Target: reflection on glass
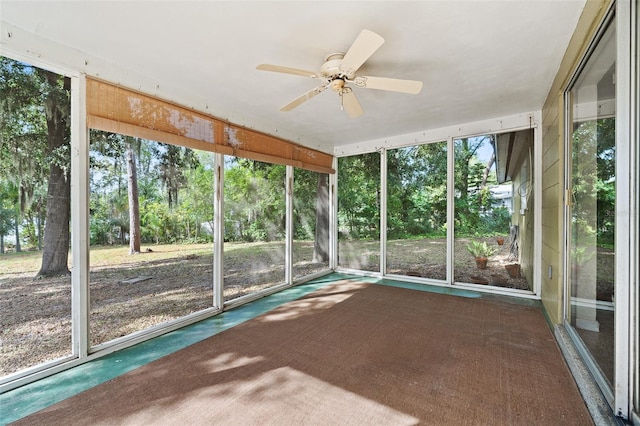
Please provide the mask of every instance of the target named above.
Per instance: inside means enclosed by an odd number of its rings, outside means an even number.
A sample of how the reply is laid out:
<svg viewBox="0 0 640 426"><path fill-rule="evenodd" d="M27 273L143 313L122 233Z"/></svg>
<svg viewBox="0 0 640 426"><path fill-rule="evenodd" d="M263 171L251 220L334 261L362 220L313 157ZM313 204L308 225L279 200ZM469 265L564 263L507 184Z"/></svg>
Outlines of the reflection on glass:
<svg viewBox="0 0 640 426"><path fill-rule="evenodd" d="M387 273L423 277L440 280L446 280L447 229L446 225L447 211L447 141L397 149L387 151L387 167L388 171L387 188Z"/></svg>
<svg viewBox="0 0 640 426"><path fill-rule="evenodd" d="M380 271L380 157L377 152L360 155L338 158L338 266L345 268L376 272Z"/></svg>
<svg viewBox="0 0 640 426"><path fill-rule="evenodd" d="M212 246L213 196L213 158L211 154L190 149L106 132L92 131L90 147L90 323L90 341L93 346L212 306L213 252Z"/></svg>
<svg viewBox="0 0 640 426"><path fill-rule="evenodd" d="M570 241L570 281L571 289L570 320L607 379L613 384L614 365L613 361L615 253L614 249L615 233L615 86L615 29L612 25L603 36L571 90L571 109L573 117L571 148L571 172Z"/></svg>
<svg viewBox="0 0 640 426"><path fill-rule="evenodd" d="M327 269L329 261L329 178L328 174L299 169L295 169L294 179L294 211L293 226L294 230L293 257L293 279L297 278Z"/></svg>
<svg viewBox="0 0 640 426"><path fill-rule="evenodd" d="M498 135L485 135L455 140L454 227L454 282L488 285L525 290L531 290L533 254L533 183L531 170L533 145L533 133L528 130Z"/></svg>
<svg viewBox="0 0 640 426"><path fill-rule="evenodd" d="M235 157L225 157L224 194L224 299L228 300L253 293L285 282L286 207L285 188L286 166L271 164Z"/></svg>
<svg viewBox="0 0 640 426"><path fill-rule="evenodd" d="M60 75L0 56L0 92L4 94L0 106L0 232L0 376L6 376L43 363L72 355L71 324L70 231L70 133L67 119L70 115L70 80Z"/></svg>

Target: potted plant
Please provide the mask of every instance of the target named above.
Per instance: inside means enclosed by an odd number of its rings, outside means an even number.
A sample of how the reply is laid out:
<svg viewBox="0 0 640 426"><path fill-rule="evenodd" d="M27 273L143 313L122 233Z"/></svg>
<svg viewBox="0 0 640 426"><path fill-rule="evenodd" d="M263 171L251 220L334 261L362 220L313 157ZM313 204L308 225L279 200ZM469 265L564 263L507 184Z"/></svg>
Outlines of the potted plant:
<svg viewBox="0 0 640 426"><path fill-rule="evenodd" d="M479 269L486 269L489 255L490 257L496 252L496 248L490 246L485 242L473 241L467 245L467 250L475 257L476 264Z"/></svg>
<svg viewBox="0 0 640 426"><path fill-rule="evenodd" d="M520 274L520 264L518 263L513 263L511 264L506 264L505 267L508 273L511 278L518 278Z"/></svg>
<svg viewBox="0 0 640 426"><path fill-rule="evenodd" d="M505 240L504 237L498 236L497 238L496 236L496 241L499 246L502 246L503 245Z"/></svg>

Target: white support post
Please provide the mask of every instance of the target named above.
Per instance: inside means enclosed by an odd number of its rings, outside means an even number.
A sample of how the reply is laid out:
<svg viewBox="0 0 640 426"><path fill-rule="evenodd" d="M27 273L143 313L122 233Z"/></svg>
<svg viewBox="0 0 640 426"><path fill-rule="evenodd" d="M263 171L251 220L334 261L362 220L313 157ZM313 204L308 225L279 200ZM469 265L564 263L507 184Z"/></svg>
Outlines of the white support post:
<svg viewBox="0 0 640 426"><path fill-rule="evenodd" d="M537 111L533 116L534 145L533 148L534 153L531 166L534 178L533 180L534 186L533 190L534 204L534 230L542 230L542 144L543 146L541 129L542 117L541 111ZM534 232L534 239L533 278L533 292L539 297L541 296L542 268L542 232Z"/></svg>
<svg viewBox="0 0 640 426"><path fill-rule="evenodd" d="M285 248L285 282L290 286L293 282L293 198L294 194L293 190L294 186L294 170L292 166L286 166L286 195L285 193L286 201L286 225Z"/></svg>
<svg viewBox="0 0 640 426"><path fill-rule="evenodd" d="M635 61L630 63L631 79L629 91L631 97L630 108L630 129L631 153L630 157L632 174L631 179L630 215L631 219L630 228L631 242L629 259L638 259L640 244L640 215L639 208L640 174L637 169L640 165L640 150L638 146L640 140L640 4L632 1L630 6L631 24L631 51ZM630 371L633 378L633 383L630 387L630 402L634 424L640 424L640 419L637 414L640 410L640 342L638 318L640 318L640 308L638 286L640 282L640 269L637 263L632 263L630 273L630 299L631 303L630 314L635 320L630 321Z"/></svg>
<svg viewBox="0 0 640 426"><path fill-rule="evenodd" d="M224 154L216 154L214 164L214 231L214 245L213 249L214 253L213 260L213 307L221 310L224 305L224 267L223 263L224 247Z"/></svg>
<svg viewBox="0 0 640 426"><path fill-rule="evenodd" d="M380 236L379 234L380 242L380 255L379 257L380 261L379 270L382 276L386 275L387 231L387 175L388 171L387 166L387 160L386 149L382 148L380 151L380 168L381 172L380 181Z"/></svg>
<svg viewBox="0 0 640 426"><path fill-rule="evenodd" d="M86 118L86 80L84 74L71 77L71 183L71 240L72 262L71 290L72 298L72 338L73 354L81 358L87 357L89 349L89 209L89 142Z"/></svg>
<svg viewBox="0 0 640 426"><path fill-rule="evenodd" d="M454 218L455 213L454 206L455 200L454 193L455 177L454 173L455 161L455 150L453 137L448 137L447 142L447 228L446 277L447 284L452 285L454 282Z"/></svg>
<svg viewBox="0 0 640 426"><path fill-rule="evenodd" d="M631 279L633 266L638 260L630 258L631 248L635 242L632 236L632 215L633 207L630 203L633 194L631 184L633 178L632 167L631 129L633 121L631 115L631 59L633 55L631 49L632 25L631 2L619 1L617 5L615 24L617 49L616 66L616 175L615 260L615 341L614 396L614 413L625 419L629 419L631 373L630 375L631 327L631 309L633 305L630 300L632 283Z"/></svg>
<svg viewBox="0 0 640 426"><path fill-rule="evenodd" d="M337 203L338 167L338 159L334 156L332 167L337 172L329 175L329 204L330 214L329 218L330 238L330 253L329 268L335 270L338 265L338 234L337 213L338 207Z"/></svg>

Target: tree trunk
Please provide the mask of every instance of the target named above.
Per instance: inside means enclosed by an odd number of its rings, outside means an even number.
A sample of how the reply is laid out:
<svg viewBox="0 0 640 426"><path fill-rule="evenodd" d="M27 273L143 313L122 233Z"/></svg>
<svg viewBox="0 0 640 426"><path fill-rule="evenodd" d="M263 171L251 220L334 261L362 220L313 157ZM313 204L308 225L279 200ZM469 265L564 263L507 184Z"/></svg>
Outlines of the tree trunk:
<svg viewBox="0 0 640 426"><path fill-rule="evenodd" d="M42 222L41 218L42 214L40 208L38 208L36 221L37 219L37 237L38 251L42 250Z"/></svg>
<svg viewBox="0 0 640 426"><path fill-rule="evenodd" d="M491 156L484 171L481 186L480 206L484 204L483 194L485 193L483 191L486 187L488 178L491 168L493 165L495 161L495 151L494 151Z"/></svg>
<svg viewBox="0 0 640 426"><path fill-rule="evenodd" d="M16 213L15 226L14 225L15 239L16 243L15 244L15 251L17 252L21 252L20 238L19 229L19 223L20 223L19 219L19 215L20 214Z"/></svg>
<svg viewBox="0 0 640 426"><path fill-rule="evenodd" d="M495 152L493 152L487 164L483 174L482 182L481 186L482 188L486 187L487 182L490 171L495 161Z"/></svg>
<svg viewBox="0 0 640 426"><path fill-rule="evenodd" d="M456 206L458 214L462 217L468 215L469 211L468 197L469 187L469 164L473 155L469 153L469 142L467 137L461 140L463 144L462 157L460 162L461 172L461 178L460 182L461 186L459 189L460 193L460 203Z"/></svg>
<svg viewBox="0 0 640 426"><path fill-rule="evenodd" d="M137 171L136 167L135 156L132 145L132 141L128 141L126 154L127 158L128 190L129 220L130 224L129 229L129 254L135 254L140 252L140 223L139 204L137 178Z"/></svg>
<svg viewBox="0 0 640 426"><path fill-rule="evenodd" d="M313 261L323 263L328 262L329 258L329 198L328 175L324 174L319 174L317 187L316 210L316 218L315 235Z"/></svg>
<svg viewBox="0 0 640 426"><path fill-rule="evenodd" d="M50 164L51 170L49 178L47 196L47 209L45 227L42 263L38 276L55 276L69 273L68 264L68 256L70 240L69 226L70 210L70 186L68 177L62 168L54 164Z"/></svg>
<svg viewBox="0 0 640 426"><path fill-rule="evenodd" d="M55 276L69 273L68 264L68 257L70 241L70 184L69 167L61 167L58 160L50 163L50 170L47 193L47 202L42 263L38 276ZM63 91L56 87L59 75L46 71L41 71L44 75L49 86L49 93L45 100L45 110L48 134L47 136L49 152L53 152L69 143L68 121L70 117L70 105L68 95L70 91L70 80L65 78Z"/></svg>

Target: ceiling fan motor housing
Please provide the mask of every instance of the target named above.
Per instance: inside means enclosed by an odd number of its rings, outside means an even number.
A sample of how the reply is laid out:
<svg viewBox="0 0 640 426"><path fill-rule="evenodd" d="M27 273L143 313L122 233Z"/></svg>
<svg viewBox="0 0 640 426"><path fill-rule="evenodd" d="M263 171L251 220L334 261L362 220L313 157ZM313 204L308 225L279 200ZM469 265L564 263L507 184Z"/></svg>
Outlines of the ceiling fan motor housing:
<svg viewBox="0 0 640 426"><path fill-rule="evenodd" d="M321 75L331 80L338 78L343 78L352 79L355 73L345 74L341 68L342 62L345 54L339 52L328 55L321 67Z"/></svg>

